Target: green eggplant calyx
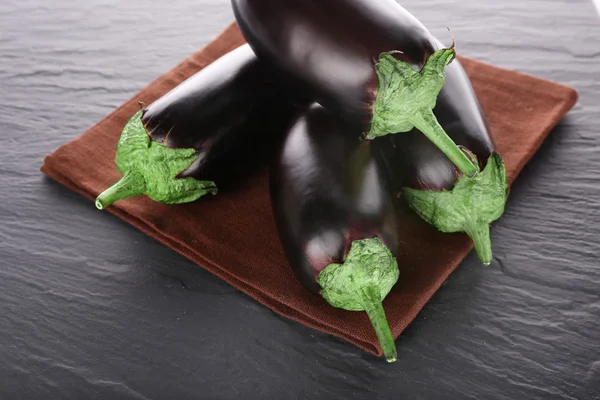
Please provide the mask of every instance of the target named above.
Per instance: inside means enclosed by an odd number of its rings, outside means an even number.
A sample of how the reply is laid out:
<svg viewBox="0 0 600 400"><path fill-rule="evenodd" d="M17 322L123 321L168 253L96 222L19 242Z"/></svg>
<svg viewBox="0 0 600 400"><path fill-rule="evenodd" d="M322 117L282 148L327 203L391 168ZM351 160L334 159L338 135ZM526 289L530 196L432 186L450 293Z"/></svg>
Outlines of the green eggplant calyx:
<svg viewBox="0 0 600 400"><path fill-rule="evenodd" d="M178 174L190 167L197 157L195 149L177 149L169 148L155 141L151 141L141 120L143 110L139 110L127 122L117 143L115 162L117 168L124 176L97 197L95 204L98 209L104 209L116 201L130 197L145 195L156 201L168 204L179 204L193 201L207 194L217 194L217 188L213 181L199 181L193 178L177 178Z"/></svg>
<svg viewBox="0 0 600 400"><path fill-rule="evenodd" d="M492 260L492 252L489 231L489 225L502 216L508 196L508 189L505 165L499 154L493 153L488 160L484 169L474 177L461 176L452 189L439 191L431 190L404 189L404 195L409 205L419 216L442 232L465 232L470 236L480 259L484 264L489 265Z"/></svg>
<svg viewBox="0 0 600 400"><path fill-rule="evenodd" d="M388 362L394 362L397 358L396 346L383 309L382 302L398 280L399 274L397 262L390 251L378 237L353 241L345 262L341 264L330 264L320 272L317 280L322 288L321 295L328 303L334 307L352 311L366 311L376 333L384 355Z"/></svg>
<svg viewBox="0 0 600 400"><path fill-rule="evenodd" d="M373 116L369 132L365 134L365 139L373 139L377 137L411 131L414 127L420 131L440 149L457 167L466 176L473 177L478 171L477 166L471 162L446 133L439 123L433 112L439 93L445 83L445 68L456 56L454 46L439 50L430 55L420 71L415 70L410 64L394 57L394 52L381 53L376 68L378 80L378 92L373 108Z"/></svg>

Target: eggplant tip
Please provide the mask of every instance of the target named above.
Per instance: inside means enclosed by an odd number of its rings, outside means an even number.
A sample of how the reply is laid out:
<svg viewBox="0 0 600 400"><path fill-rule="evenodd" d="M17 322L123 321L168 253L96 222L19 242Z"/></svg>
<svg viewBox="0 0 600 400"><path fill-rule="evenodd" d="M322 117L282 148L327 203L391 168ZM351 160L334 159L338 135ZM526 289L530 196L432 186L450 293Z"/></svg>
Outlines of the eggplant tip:
<svg viewBox="0 0 600 400"><path fill-rule="evenodd" d="M453 35L451 30L450 27L447 27L448 31L450 32L452 41L452 45L447 49L450 50L454 50L456 46L456 41L454 35Z"/></svg>

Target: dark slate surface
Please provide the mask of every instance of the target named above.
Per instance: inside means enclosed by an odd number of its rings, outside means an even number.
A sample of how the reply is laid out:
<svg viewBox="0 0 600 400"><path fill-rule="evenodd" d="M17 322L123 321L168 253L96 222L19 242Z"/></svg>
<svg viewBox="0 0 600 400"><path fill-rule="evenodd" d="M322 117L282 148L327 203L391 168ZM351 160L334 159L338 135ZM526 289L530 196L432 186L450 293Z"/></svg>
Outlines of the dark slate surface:
<svg viewBox="0 0 600 400"><path fill-rule="evenodd" d="M215 36L233 19L227 0L174 0L167 2L132 0L1 0L0 5L0 395L0 399L371 399L600 399L600 179L600 23L590 0L472 0L456 2L407 0L404 5L442 38L450 25L464 55L569 84L579 89L581 101L549 139L516 183L504 218L492 228L496 263L483 269L471 254L398 341L399 361L392 366L344 342L281 318L198 267L114 217L95 210L92 204L42 176L39 170L43 156L74 137Z"/></svg>

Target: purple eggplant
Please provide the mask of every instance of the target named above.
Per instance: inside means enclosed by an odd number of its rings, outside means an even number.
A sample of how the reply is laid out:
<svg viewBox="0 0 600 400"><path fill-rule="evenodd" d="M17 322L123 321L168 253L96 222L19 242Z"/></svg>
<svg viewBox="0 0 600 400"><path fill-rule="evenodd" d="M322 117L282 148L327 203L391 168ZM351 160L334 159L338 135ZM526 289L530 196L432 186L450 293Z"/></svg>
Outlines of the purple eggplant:
<svg viewBox="0 0 600 400"><path fill-rule="evenodd" d="M395 258L398 244L397 229L392 197L385 169L372 151L371 142L361 140L356 126L346 123L333 113L313 103L305 112L295 119L285 137L280 152L271 168L270 189L273 212L283 248L297 279L312 293L321 295L330 305L352 311L366 311L372 323L386 358L390 363L396 359L396 350L393 338L381 303L398 279L399 272Z"/></svg>
<svg viewBox="0 0 600 400"><path fill-rule="evenodd" d="M461 78L462 69L455 57L454 45L445 49L416 18L393 0L232 0L235 17L244 36L259 58L272 65L283 79L287 79L310 98L361 128L361 132L367 139L409 131L415 126L423 133L467 176L473 176L478 172L477 168L442 129L433 111L438 95L443 99L445 80L450 81Z"/></svg>
<svg viewBox="0 0 600 400"><path fill-rule="evenodd" d="M207 194L216 194L218 190L234 187L252 174L266 166L274 155L279 141L301 101L287 88L273 78L273 74L265 64L259 61L248 45L243 45L223 56L183 82L166 94L132 116L124 128L118 143L115 162L123 177L97 197L96 206L102 209L118 200L132 196L147 195L154 200L169 204L177 204L193 201Z"/></svg>

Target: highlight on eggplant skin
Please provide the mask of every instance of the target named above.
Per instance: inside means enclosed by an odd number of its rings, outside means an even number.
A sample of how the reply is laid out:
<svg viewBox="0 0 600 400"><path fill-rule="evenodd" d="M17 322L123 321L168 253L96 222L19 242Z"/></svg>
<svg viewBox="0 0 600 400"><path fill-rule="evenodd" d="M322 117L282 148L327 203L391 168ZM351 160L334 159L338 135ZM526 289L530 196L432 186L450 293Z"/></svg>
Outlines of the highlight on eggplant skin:
<svg viewBox="0 0 600 400"><path fill-rule="evenodd" d="M129 197L145 195L156 201L168 204L179 204L194 201L206 195L235 188L266 167L271 159L287 125L302 101L294 93L274 78L268 66L258 60L248 45L243 45L221 57L190 77L148 106L144 106L127 122L117 146L116 167L124 176L96 198L96 206L101 210L116 201Z"/></svg>
<svg viewBox="0 0 600 400"><path fill-rule="evenodd" d="M386 359L391 362L396 360L396 350L393 337L386 320L382 302L397 281L399 272L395 257L398 245L397 228L392 197L384 170L372 152L371 143L360 139L356 132L356 127L344 122L333 113L313 103L306 111L296 118L287 132L279 153L271 169L270 190L273 213L283 249L298 280L307 290L320 295L332 306L353 311L366 311L371 320Z"/></svg>
<svg viewBox="0 0 600 400"><path fill-rule="evenodd" d="M451 140L438 123L434 109L437 101L444 98L445 82L462 78L454 46L444 47L419 20L393 0L324 0L316 1L294 0L232 0L234 15L242 33L259 58L272 65L279 73L280 78L287 80L312 99L346 120L359 126L364 137L368 139L406 132L417 126L465 175L474 176L479 170Z"/></svg>

